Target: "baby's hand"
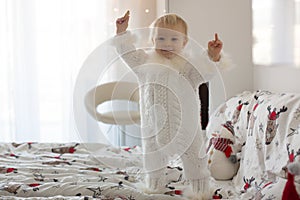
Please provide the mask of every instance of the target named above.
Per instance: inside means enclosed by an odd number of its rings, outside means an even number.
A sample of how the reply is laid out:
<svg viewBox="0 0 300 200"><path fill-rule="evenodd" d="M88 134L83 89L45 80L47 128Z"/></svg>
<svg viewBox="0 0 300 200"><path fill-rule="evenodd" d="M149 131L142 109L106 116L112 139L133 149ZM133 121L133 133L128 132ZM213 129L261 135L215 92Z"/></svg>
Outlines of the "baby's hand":
<svg viewBox="0 0 300 200"><path fill-rule="evenodd" d="M215 61L215 62L219 61L221 57L220 55L221 49L222 51L223 44L221 40L219 40L218 35L219 34L215 33L215 40L209 41L208 44L208 54L211 60Z"/></svg>
<svg viewBox="0 0 300 200"><path fill-rule="evenodd" d="M128 26L129 18L130 11L128 10L124 16L117 19L116 21L116 25L117 31L116 29L117 34L119 34L126 31Z"/></svg>

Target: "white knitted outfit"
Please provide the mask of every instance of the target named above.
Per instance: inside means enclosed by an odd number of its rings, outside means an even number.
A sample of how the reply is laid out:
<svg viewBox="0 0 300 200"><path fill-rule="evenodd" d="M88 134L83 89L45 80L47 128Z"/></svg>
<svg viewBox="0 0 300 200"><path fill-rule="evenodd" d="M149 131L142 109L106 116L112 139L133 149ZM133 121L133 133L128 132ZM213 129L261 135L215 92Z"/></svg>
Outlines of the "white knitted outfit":
<svg viewBox="0 0 300 200"><path fill-rule="evenodd" d="M204 59L208 66L202 67L198 69L189 62L184 57L176 56L175 58L169 59L162 57L153 50L148 51L140 50L136 50L132 42L132 36L130 32L115 37L114 43L118 52L126 63L130 66L138 78L140 95L140 104L142 139L144 155L144 167L147 174L147 186L150 190L160 192L165 188L165 170L168 163L169 156L178 154L181 158L183 163L185 179L189 180L195 193L203 193L209 191L209 178L210 174L207 167L207 160L204 148L204 134L201 129L200 124L200 102L198 94L198 88L200 84L204 82L203 77L211 77L215 64L211 62L206 54L201 57L195 59Z"/></svg>

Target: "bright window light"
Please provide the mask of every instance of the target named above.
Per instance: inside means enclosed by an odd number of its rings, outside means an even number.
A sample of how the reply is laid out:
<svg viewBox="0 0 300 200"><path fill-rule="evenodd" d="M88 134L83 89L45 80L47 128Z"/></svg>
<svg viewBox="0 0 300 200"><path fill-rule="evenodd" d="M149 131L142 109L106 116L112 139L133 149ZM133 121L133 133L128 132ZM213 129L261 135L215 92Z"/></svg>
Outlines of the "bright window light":
<svg viewBox="0 0 300 200"><path fill-rule="evenodd" d="M265 1L257 0L252 0L253 20L253 62L257 65L274 65L295 66L300 67L300 0L263 0Z"/></svg>

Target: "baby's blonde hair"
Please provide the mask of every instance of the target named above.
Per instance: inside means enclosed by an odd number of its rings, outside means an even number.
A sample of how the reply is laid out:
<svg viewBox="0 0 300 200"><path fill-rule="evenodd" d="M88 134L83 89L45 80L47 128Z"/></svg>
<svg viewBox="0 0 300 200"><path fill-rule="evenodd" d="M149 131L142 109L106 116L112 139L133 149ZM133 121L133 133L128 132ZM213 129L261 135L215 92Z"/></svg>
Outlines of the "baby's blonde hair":
<svg viewBox="0 0 300 200"><path fill-rule="evenodd" d="M170 13L172 14L167 14L162 16L157 19L152 23L152 27L166 26L169 25L174 26L180 24L183 26L184 30L184 34L187 35L188 33L188 28L187 24L184 19L183 20L180 16Z"/></svg>

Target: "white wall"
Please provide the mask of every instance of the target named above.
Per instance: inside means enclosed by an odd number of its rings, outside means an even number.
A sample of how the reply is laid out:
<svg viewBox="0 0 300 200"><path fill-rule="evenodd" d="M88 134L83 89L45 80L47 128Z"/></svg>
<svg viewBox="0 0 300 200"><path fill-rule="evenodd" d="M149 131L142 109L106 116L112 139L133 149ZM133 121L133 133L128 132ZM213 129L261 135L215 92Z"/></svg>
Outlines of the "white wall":
<svg viewBox="0 0 300 200"><path fill-rule="evenodd" d="M254 69L254 88L255 90L259 89L268 90L274 92L291 92L300 93L300 70L299 68L284 66L254 66L253 71Z"/></svg>
<svg viewBox="0 0 300 200"><path fill-rule="evenodd" d="M253 84L252 49L252 37L251 4L251 0L200 0L169 0L169 11L180 15L188 22L190 31L190 36L202 45L206 47L208 41L214 39L214 33L217 32L224 45L224 52L230 55L236 67L232 70L228 72L224 72L222 75L224 81L227 98L245 90L253 90ZM211 83L211 100L213 104L213 109L224 100L222 88L218 87L221 85L216 81Z"/></svg>
<svg viewBox="0 0 300 200"><path fill-rule="evenodd" d="M224 44L224 51L230 54L234 63L236 64L236 68L231 72L223 74L226 90L227 98L244 90L253 90L262 89L277 92L295 92L300 93L300 69L284 66L253 66L252 61L252 17L251 13L252 11L251 0L208 0L169 0L169 5L170 11L179 14L185 18L190 25L190 32L191 36L203 45L212 37L214 32L218 32ZM219 96L218 94L213 94L212 98L214 98L213 103L217 105ZM212 87L212 92L216 93L217 90Z"/></svg>

